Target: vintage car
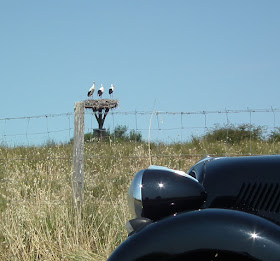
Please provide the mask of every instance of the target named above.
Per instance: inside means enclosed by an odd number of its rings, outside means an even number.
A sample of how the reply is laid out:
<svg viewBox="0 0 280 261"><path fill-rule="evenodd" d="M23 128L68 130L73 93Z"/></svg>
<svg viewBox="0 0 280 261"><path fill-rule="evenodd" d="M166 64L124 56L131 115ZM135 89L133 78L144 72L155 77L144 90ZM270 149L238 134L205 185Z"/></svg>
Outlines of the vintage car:
<svg viewBox="0 0 280 261"><path fill-rule="evenodd" d="M207 260L262 260L273 261L280 260L280 155L275 155L259 156L221 157L216 158L207 157L198 162L186 172L178 171L162 167L151 166L147 169L141 170L136 174L129 187L128 198L130 210L136 219L129 220L126 226L129 234L127 238L111 255L107 261L146 261L151 260L155 261Z"/></svg>

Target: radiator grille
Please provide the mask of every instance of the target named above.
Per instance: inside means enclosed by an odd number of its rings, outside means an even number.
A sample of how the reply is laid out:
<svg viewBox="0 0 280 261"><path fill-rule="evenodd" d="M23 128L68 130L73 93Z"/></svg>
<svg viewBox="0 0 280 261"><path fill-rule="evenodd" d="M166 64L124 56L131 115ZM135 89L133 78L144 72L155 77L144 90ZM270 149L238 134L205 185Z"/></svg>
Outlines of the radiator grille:
<svg viewBox="0 0 280 261"><path fill-rule="evenodd" d="M279 184L271 183L243 183L235 203L235 207L250 211L262 211L275 213L279 213L280 209L280 188Z"/></svg>

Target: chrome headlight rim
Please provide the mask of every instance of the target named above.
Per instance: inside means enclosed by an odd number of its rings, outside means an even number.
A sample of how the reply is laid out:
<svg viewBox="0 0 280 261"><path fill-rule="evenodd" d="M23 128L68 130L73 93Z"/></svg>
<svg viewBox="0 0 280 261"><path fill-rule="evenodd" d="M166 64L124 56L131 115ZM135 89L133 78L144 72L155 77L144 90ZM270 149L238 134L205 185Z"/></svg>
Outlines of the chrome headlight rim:
<svg viewBox="0 0 280 261"><path fill-rule="evenodd" d="M136 173L129 187L128 194L128 205L130 214L134 217L140 217L142 212L143 207L142 200L142 190L143 184L142 186L143 175L145 171L145 169L143 169Z"/></svg>

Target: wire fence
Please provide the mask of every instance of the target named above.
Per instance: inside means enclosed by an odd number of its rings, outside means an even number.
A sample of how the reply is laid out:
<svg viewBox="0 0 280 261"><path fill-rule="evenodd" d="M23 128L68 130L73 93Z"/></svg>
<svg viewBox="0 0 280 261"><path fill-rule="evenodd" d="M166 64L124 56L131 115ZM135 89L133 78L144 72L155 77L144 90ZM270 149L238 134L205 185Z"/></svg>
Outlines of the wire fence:
<svg viewBox="0 0 280 261"><path fill-rule="evenodd" d="M200 137L219 126L234 126L242 124L247 124L250 126L262 126L265 136L277 130L280 126L280 109L271 107L266 109L250 109L234 110L198 111L188 112L184 111L180 112L152 111L128 111L124 112L118 111L111 111L106 118L105 127L107 130L112 131L119 126L125 126L128 131L135 131L141 134L144 141L161 142L166 144L175 143L183 143L189 141L194 137ZM73 138L74 112L39 115L22 117L0 118L0 146L5 147L45 146L55 144L68 144ZM86 110L85 115L85 133L91 133L98 127L94 114L90 110ZM35 157L11 158L7 160L19 160L23 161L30 160L42 160L40 155ZM66 157L48 157L43 160L71 159L71 155ZM5 158L0 158L1 161Z"/></svg>
<svg viewBox="0 0 280 261"><path fill-rule="evenodd" d="M39 115L23 117L5 118L0 118L0 208L2 194L6 197L10 194L10 185L14 184L18 187L24 188L27 176L31 179L38 180L37 173L41 173L40 184L51 188L52 193L55 193L57 185L71 187L72 164L73 154L71 146L64 150L54 149L48 150L48 147L59 144L68 145L73 137L74 112L67 113ZM154 111L132 111L126 112L112 111L107 115L104 127L112 132L118 126L126 126L128 131L133 130L140 133L144 141L151 141L157 144L183 144L190 141L192 137L199 137L219 126L225 126L245 124L264 127L267 135L280 127L280 109L276 108L266 109L226 110L216 111L174 112ZM198 159L205 155L194 151L177 153L158 150L140 155L134 152L125 154L114 153L110 154L96 152L93 156L91 151L85 151L84 155L86 175L91 175L92 158L96 161L95 168L101 168L100 164L110 164L109 168L115 169L119 161L133 162L137 170L140 161L148 163L152 158L155 163L158 159L170 166L177 158L184 160L189 158ZM85 113L85 133L93 131L98 126L95 115L88 109ZM64 200L55 196L50 200L45 201L55 204ZM185 165L177 162L175 167L185 170ZM239 155L243 153L228 151L227 155ZM254 154L250 144L246 154ZM272 143L272 154L277 150ZM60 180L64 173L64 180ZM16 172L19 175L16 179Z"/></svg>
<svg viewBox="0 0 280 261"><path fill-rule="evenodd" d="M243 110L234 110L206 111L182 112L174 112L154 111L150 112L142 111L133 111L127 112L113 111L108 114L104 127L112 132L117 126L126 126L128 131L134 130L141 133L144 140L148 140L169 143L188 141L193 136L197 137L204 134L218 125L223 126L246 124L265 127L264 128L268 134L280 126L280 119L279 115L280 109L276 108L260 109L249 109ZM0 145L13 146L29 146L44 145L50 143L68 143L73 137L73 113L69 113L38 115L24 117L4 118L0 118ZM85 114L85 131L90 133L98 127L96 120L92 112L88 110Z"/></svg>
<svg viewBox="0 0 280 261"><path fill-rule="evenodd" d="M62 142L72 137L73 133L73 113L64 113L60 114L52 114L29 116L24 117L2 118L0 120L0 144L7 146L22 146L39 145L43 145L47 143L52 141L57 142Z"/></svg>

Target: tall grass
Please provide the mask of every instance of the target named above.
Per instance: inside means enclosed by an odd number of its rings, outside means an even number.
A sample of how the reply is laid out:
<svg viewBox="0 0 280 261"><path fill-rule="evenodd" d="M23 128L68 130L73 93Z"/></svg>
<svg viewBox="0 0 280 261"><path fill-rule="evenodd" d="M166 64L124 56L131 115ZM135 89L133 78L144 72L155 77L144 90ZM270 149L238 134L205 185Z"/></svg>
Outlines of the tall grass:
<svg viewBox="0 0 280 261"><path fill-rule="evenodd" d="M115 247L126 238L125 223L130 217L127 209L126 196L128 185L136 172L149 166L150 162L147 144L130 142L108 144L110 143L86 143L84 154L85 171L84 182L84 199L81 217L77 216L73 208L72 189L72 146L48 144L41 147L18 147L14 148L0 147L0 153L0 260L106 260ZM230 145L221 142L205 143L200 140L195 140L191 143L166 145L162 144L151 144L152 164L165 166L177 169L186 170L204 155L274 154L279 152L279 144L272 145L264 142L246 142Z"/></svg>

